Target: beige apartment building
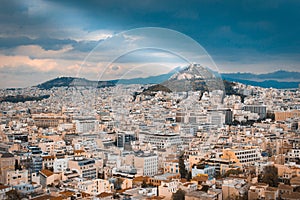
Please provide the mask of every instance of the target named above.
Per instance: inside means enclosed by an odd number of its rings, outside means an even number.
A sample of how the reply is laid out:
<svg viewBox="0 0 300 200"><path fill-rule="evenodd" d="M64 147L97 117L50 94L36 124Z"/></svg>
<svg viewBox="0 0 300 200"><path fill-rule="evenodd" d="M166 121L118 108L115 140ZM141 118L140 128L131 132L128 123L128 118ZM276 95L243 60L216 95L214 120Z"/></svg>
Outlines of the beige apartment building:
<svg viewBox="0 0 300 200"><path fill-rule="evenodd" d="M178 160L173 160L171 161L165 161L164 164L164 173L173 173L178 174L179 172L179 167Z"/></svg>
<svg viewBox="0 0 300 200"><path fill-rule="evenodd" d="M7 171L6 173L5 180L4 184L11 185L11 186L15 186L20 184L24 184L28 182L28 170L19 170L21 171L17 170L13 170L11 171Z"/></svg>
<svg viewBox="0 0 300 200"><path fill-rule="evenodd" d="M298 110L294 110L290 111L278 111L274 112L275 116L275 120L278 121L284 121L288 118L293 118L300 117L300 111Z"/></svg>
<svg viewBox="0 0 300 200"><path fill-rule="evenodd" d="M179 181L177 180L173 180L171 181L162 181L160 186L158 187L159 195L160 196L164 196L166 200L167 199L171 199L171 198L174 192L175 194L179 187Z"/></svg>
<svg viewBox="0 0 300 200"><path fill-rule="evenodd" d="M93 179L97 178L97 169L95 164L95 160L91 159L87 159L82 157L75 157L75 159L71 160L68 161L69 167L71 170L75 170L80 174L82 178L88 178Z"/></svg>
<svg viewBox="0 0 300 200"><path fill-rule="evenodd" d="M113 184L108 181L109 180L98 179L94 179L92 180L80 181L78 184L78 189L83 192L93 195L97 195L104 192L109 193L111 193L113 189Z"/></svg>
<svg viewBox="0 0 300 200"><path fill-rule="evenodd" d="M34 121L34 124L38 127L46 128L51 127L57 127L59 124L64 123L68 120L67 119L66 116L57 115L53 114L34 114L32 117Z"/></svg>
<svg viewBox="0 0 300 200"><path fill-rule="evenodd" d="M9 171L13 171L15 168L15 159L13 154L9 153L3 153L0 158L0 182L3 183L7 182L6 175L7 172Z"/></svg>

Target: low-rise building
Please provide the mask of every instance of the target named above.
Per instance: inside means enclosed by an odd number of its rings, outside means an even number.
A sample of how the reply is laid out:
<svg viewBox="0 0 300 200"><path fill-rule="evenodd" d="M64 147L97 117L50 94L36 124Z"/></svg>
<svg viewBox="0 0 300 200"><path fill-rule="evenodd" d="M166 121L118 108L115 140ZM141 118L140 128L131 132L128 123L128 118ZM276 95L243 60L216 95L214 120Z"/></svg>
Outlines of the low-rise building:
<svg viewBox="0 0 300 200"><path fill-rule="evenodd" d="M40 184L44 187L42 188L46 188L49 185L53 184L55 180L55 177L53 172L49 170L45 169L44 169L40 171Z"/></svg>
<svg viewBox="0 0 300 200"><path fill-rule="evenodd" d="M223 199L233 199L238 197L242 197L246 195L248 190L246 182L244 179L240 179L232 178L234 179L228 178L223 181L222 188L222 193Z"/></svg>
<svg viewBox="0 0 300 200"><path fill-rule="evenodd" d="M194 166L194 168L192 168L192 177L199 176L197 175L202 175L204 174L208 176L209 180L213 179L215 175L215 167L211 166L204 166L198 167L200 166Z"/></svg>
<svg viewBox="0 0 300 200"><path fill-rule="evenodd" d="M78 183L78 187L79 191L87 193L93 195L97 195L104 192L108 193L112 193L111 192L114 188L113 189L113 184L108 181L109 180L98 179L88 180L84 180L80 179Z"/></svg>
<svg viewBox="0 0 300 200"><path fill-rule="evenodd" d="M178 190L179 186L179 181L177 180L174 180L170 181L162 181L160 186L158 186L159 196L164 196L166 200L167 199L171 199L172 195Z"/></svg>
<svg viewBox="0 0 300 200"><path fill-rule="evenodd" d="M6 199L7 197L6 193L12 190L12 186L0 185L0 199Z"/></svg>
<svg viewBox="0 0 300 200"><path fill-rule="evenodd" d="M0 158L0 182L2 183L6 183L7 181L6 175L7 171L11 171L14 170L15 166L15 159L13 154L9 153L3 153Z"/></svg>
<svg viewBox="0 0 300 200"><path fill-rule="evenodd" d="M164 164L164 173L177 173L175 174L179 173L179 165L178 160L173 160L169 161L166 161L162 164Z"/></svg>
<svg viewBox="0 0 300 200"><path fill-rule="evenodd" d="M10 170L12 171L7 171L6 173L5 184L13 186L21 184L25 184L28 183L28 170Z"/></svg>

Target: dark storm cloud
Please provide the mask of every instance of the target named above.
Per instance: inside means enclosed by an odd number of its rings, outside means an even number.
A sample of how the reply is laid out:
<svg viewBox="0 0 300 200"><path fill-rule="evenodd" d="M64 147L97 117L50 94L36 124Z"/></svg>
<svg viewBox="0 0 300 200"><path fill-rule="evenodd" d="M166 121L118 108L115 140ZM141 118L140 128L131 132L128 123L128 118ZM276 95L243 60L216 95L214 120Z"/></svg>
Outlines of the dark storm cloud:
<svg viewBox="0 0 300 200"><path fill-rule="evenodd" d="M148 0L144 1L137 0L127 1L116 0L108 1L100 1L94 0L86 1L72 0L63 1L53 0L40 3L42 8L42 4L50 4L53 8L44 13L43 12L36 14L28 8L29 4L23 4L18 1L5 1L1 3L1 21L2 33L10 33L14 30L26 33L39 35L45 29L49 30L49 35L43 38L48 41L36 40L43 45L51 45L48 43L55 42L49 39L53 30L59 31L69 27L80 27L90 31L101 29L123 30L145 26L155 26L169 28L182 32L190 36L196 40L211 52L219 54L224 50L232 48L239 49L254 49L258 51L269 53L300 51L299 39L300 29L299 23L300 19L299 11L300 5L299 1L281 1L277 0L257 1L190 1L186 2L177 0L173 1L152 1ZM52 48L59 48L60 40L57 47L53 43ZM68 32L64 35L68 40ZM61 26L61 22L66 27ZM8 43L12 40L8 38ZM25 45L28 41L24 40Z"/></svg>
<svg viewBox="0 0 300 200"><path fill-rule="evenodd" d="M299 40L300 28L299 24L300 18L299 12L300 7L300 3L296 1L281 1L277 0L259 1L180 1L141 1L137 0L131 1L90 1L55 1L59 4L62 4L67 7L72 7L79 8L94 20L88 27L92 29L106 24L102 22L101 18L112 20L119 23L112 23L111 26L119 26L125 29L133 28L143 26L160 26L177 30L185 33L195 39L206 47L213 51L219 48L226 49L227 47L232 48L242 48L246 49L251 48L261 51L275 53L281 50L286 51L299 51Z"/></svg>
<svg viewBox="0 0 300 200"><path fill-rule="evenodd" d="M299 24L300 18L300 2L291 0L268 0L264 1L252 0L237 1L233 0L192 0L188 1L176 0L161 1L157 0L131 0L127 1L115 0L106 1L92 0L87 1L75 0L53 0L49 1L35 0L30 1L2 0L0 8L0 50L7 55L14 49L22 45L37 45L46 50L61 50L65 45L69 45L73 48L57 57L53 57L53 60L59 59L63 60L82 59L105 37L91 37L98 34L90 34L102 30L106 30L111 34L134 28L150 26L168 28L184 33L198 42L210 53L221 69L228 71L249 71L256 72L264 69L270 71L277 69L299 70L300 56L300 28ZM36 58L34 54L29 58ZM158 38L163 39L159 34Z"/></svg>
<svg viewBox="0 0 300 200"><path fill-rule="evenodd" d="M76 46L80 46L79 45L76 41L68 39L64 39L46 38L41 38L33 39L26 37L8 37L6 38L0 38L0 49L14 48L19 46L22 45L38 45L42 47L46 50L57 50L61 49L64 45L71 44Z"/></svg>

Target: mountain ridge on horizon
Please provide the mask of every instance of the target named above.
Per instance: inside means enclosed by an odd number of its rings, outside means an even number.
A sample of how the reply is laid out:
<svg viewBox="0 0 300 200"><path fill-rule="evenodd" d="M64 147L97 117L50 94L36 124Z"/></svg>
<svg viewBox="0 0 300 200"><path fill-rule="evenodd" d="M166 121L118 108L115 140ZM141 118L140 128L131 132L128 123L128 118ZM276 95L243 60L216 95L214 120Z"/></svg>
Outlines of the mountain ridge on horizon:
<svg viewBox="0 0 300 200"><path fill-rule="evenodd" d="M240 72L232 73L234 72L226 73L221 73L222 77L226 77L225 78L233 76L238 79L249 80L263 80L261 81L270 80L278 80L276 81L283 80L300 81L300 72L294 71L281 70L277 70L275 71L266 73L254 74L256 73L246 72Z"/></svg>
<svg viewBox="0 0 300 200"><path fill-rule="evenodd" d="M238 82L243 84L262 87L267 88L271 87L281 89L298 88L300 81L300 72L295 72L282 70L278 70L273 72L261 74L255 74L246 72L226 73L220 73L222 79L233 82ZM61 76L44 82L35 86L42 89L48 89L53 87L68 86L76 85L79 86L90 86L103 87L112 86L118 84L158 84L172 77L177 71L178 67L168 73L159 75L140 78L122 79L116 79L112 80L100 81L89 80L85 78L79 77L67 77ZM179 68L184 70L185 68Z"/></svg>

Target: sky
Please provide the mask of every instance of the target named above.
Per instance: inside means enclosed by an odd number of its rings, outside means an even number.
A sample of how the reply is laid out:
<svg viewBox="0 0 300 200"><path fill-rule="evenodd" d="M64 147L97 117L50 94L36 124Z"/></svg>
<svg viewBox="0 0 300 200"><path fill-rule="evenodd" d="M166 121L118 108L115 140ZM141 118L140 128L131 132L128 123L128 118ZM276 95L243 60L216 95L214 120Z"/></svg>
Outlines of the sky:
<svg viewBox="0 0 300 200"><path fill-rule="evenodd" d="M133 74L140 76L153 75L166 72L173 67L181 66L186 61L177 56L188 52L184 55L207 53L207 58L211 58L215 67L220 73L237 72L268 73L281 69L291 71L300 71L300 13L300 2L296 0L267 0L263 1L249 0L208 0L188 1L174 0L170 1L148 0L130 0L126 1L116 0L105 1L93 0L54 0L50 1L42 0L21 1L15 0L1 0L0 12L0 87L24 87L34 85L59 76L79 76L93 79L102 78L111 79L116 78L122 74ZM142 35L139 31L144 27L159 27L164 29L151 29L151 34L146 37L149 29ZM203 49L200 53L193 48L192 40ZM133 51L142 47L152 46L156 44L155 49L143 49ZM177 36L169 38L169 33L177 33ZM155 70L150 69L155 65ZM204 65L210 65L204 61Z"/></svg>

